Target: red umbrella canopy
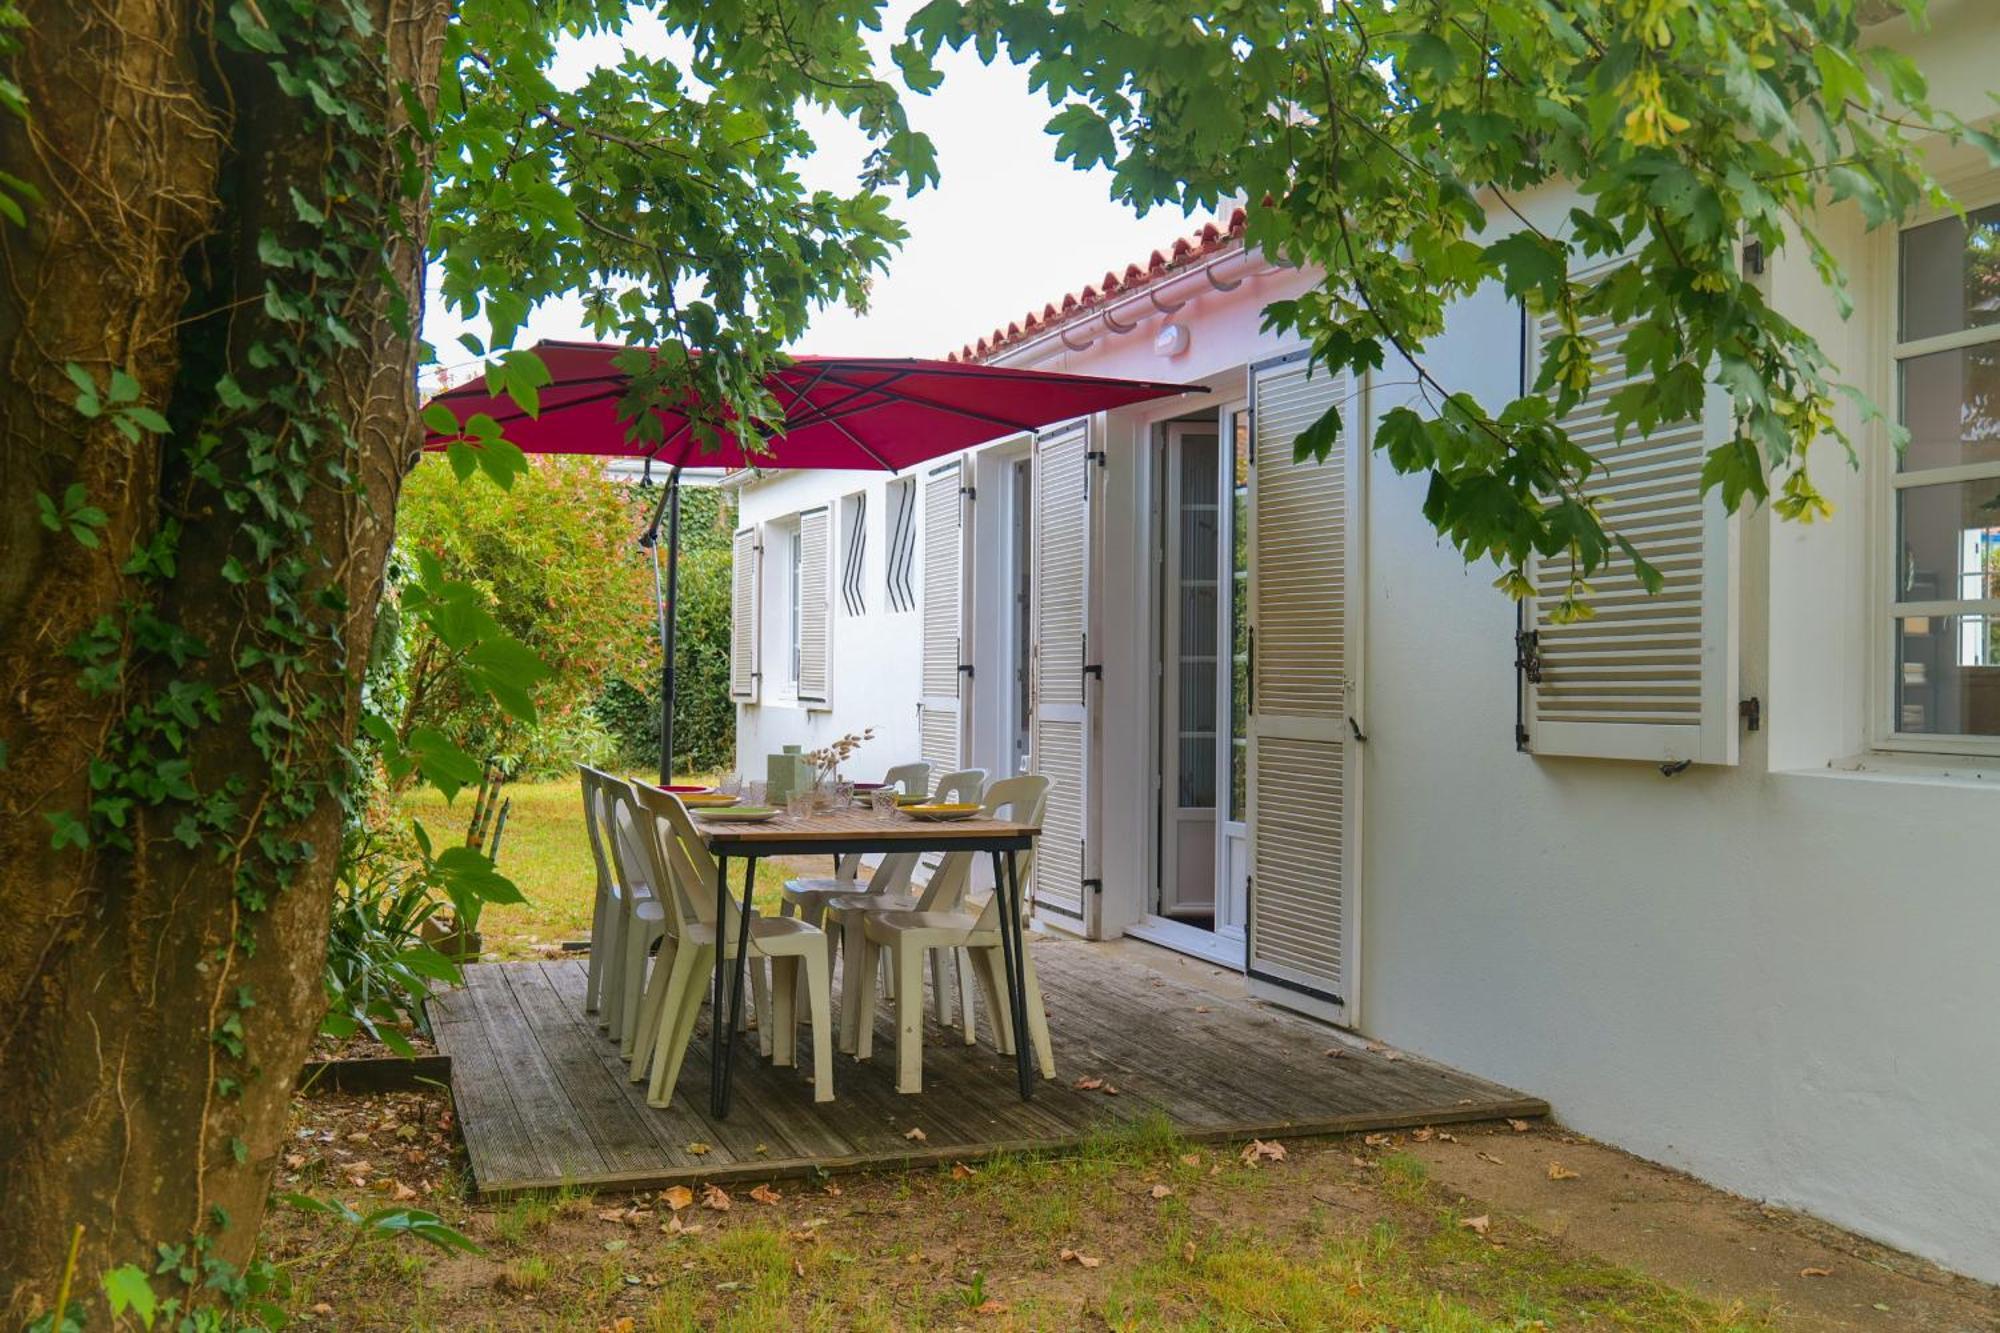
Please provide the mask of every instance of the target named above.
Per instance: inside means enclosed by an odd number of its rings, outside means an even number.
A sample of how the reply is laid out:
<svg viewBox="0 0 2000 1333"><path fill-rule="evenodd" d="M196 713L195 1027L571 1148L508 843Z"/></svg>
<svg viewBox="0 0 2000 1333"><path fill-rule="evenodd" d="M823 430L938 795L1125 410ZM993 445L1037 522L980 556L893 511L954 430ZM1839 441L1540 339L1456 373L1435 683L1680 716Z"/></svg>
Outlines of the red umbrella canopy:
<svg viewBox="0 0 2000 1333"><path fill-rule="evenodd" d="M767 423L768 452L752 458L725 432L718 448L700 441L690 411L656 410L661 434L654 440L636 438L629 408L620 409L631 381L634 350L623 345L550 341L535 348L550 378L539 390L539 412L532 416L505 393L492 394L480 380L437 394L431 401L448 409L466 433L430 430L425 445L432 450L481 433L481 414L498 424L503 437L527 452L654 458L667 466L898 470L994 439L1138 402L1202 390L1203 386L1123 380L910 358L799 357L767 374L764 385L784 411L784 421Z"/></svg>

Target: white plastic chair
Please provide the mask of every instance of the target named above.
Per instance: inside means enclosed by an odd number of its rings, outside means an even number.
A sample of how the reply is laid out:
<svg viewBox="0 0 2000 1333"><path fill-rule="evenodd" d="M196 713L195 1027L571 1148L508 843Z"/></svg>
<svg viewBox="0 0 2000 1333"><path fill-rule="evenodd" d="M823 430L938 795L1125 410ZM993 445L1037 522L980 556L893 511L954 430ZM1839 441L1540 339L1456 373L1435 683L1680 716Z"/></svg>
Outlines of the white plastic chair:
<svg viewBox="0 0 2000 1333"><path fill-rule="evenodd" d="M871 910L914 909L931 897L931 890L950 858L934 869L923 899L909 892L909 882L920 858L914 853L887 855L864 891L822 896L822 926L839 945L843 980L840 1033L841 1051L852 1054L856 1048L860 988L852 980L861 952L860 913ZM940 802L978 803L982 800L987 770L974 768L952 772L941 777L931 799ZM950 1021L952 989L945 984L944 962L941 958L933 967L933 986L939 1023ZM969 979L961 973L955 977L962 1007L969 992ZM887 979L888 994L896 996L894 974Z"/></svg>
<svg viewBox="0 0 2000 1333"><path fill-rule="evenodd" d="M597 1012L599 1025L621 1044L621 1052L629 1051L630 1025L628 1016L636 1011L647 952L664 931L664 912L654 898L643 864L628 854L622 858L612 816L614 794L625 784L598 770L579 764L586 825L598 877L586 987L586 1009Z"/></svg>
<svg viewBox="0 0 2000 1333"><path fill-rule="evenodd" d="M798 915L810 924L821 925L827 898L856 892L855 882L861 859L857 854L837 860L835 877L804 877L787 880L781 891L780 914L784 916ZM884 786L893 787L903 794L920 795L928 791L927 785L931 766L927 761L894 766L885 774ZM871 878L867 892L876 892L876 879ZM892 886L899 888L908 881L906 870L901 883Z"/></svg>
<svg viewBox="0 0 2000 1333"><path fill-rule="evenodd" d="M917 1093L922 1090L922 963L930 955L936 975L939 960L955 950L969 957L985 999L999 1052L1012 1055L1016 1036L1012 1029L997 890L976 912L964 908L964 888L975 852L948 854L918 908L860 912L862 946L853 976L858 982L857 1059L872 1055L875 970L886 949L896 981L898 1092ZM996 781L986 794L985 815L1039 825L1045 807L1049 780L1036 774ZM1043 1078L1054 1078L1055 1066L1038 981L1024 940L1022 965L1029 1032ZM1024 925L1034 857L1032 850L1019 855L1018 881ZM973 1040L974 1026L970 1005L962 1003L967 1044Z"/></svg>
<svg viewBox="0 0 2000 1333"><path fill-rule="evenodd" d="M633 1066L634 1082L650 1072L648 1104L659 1108L670 1104L703 998L711 988L718 946L727 958L735 958L740 916L732 898L719 924L714 915L715 862L678 797L657 789L635 784L630 797L650 828L649 844L658 873L672 887L666 897L676 917L677 944L666 967L657 967L646 992ZM772 969L767 1002L758 999L760 1044L779 1066L796 1065L796 998L801 969L813 1031L815 1101L833 1101L831 1003L828 956L823 932L798 919L751 913L748 968L755 996L766 960ZM719 1033L728 1015L713 1014L711 1030Z"/></svg>
<svg viewBox="0 0 2000 1333"><path fill-rule="evenodd" d="M649 953L656 942L667 948L667 919L664 887L643 847L643 831L629 802L630 786L616 778L599 775L600 831L608 844L613 875L621 890L613 950L616 956L615 973L607 975L606 985L610 1000L604 1005L607 1034L618 1042L621 1058L632 1058Z"/></svg>
<svg viewBox="0 0 2000 1333"><path fill-rule="evenodd" d="M620 892L611 871L601 827L599 782L605 775L587 765L577 764L585 823L595 871L595 893L587 969L585 1008L587 1013L601 1013L603 983L607 972L615 974L618 952L610 934Z"/></svg>

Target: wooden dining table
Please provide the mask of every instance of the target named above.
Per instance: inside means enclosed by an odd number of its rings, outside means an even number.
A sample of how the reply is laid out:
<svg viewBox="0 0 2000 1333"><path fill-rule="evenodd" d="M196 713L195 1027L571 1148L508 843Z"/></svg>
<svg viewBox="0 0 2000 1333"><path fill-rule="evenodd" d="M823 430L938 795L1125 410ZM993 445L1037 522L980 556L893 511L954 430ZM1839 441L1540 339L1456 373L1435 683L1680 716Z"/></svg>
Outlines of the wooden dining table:
<svg viewBox="0 0 2000 1333"><path fill-rule="evenodd" d="M872 853L981 852L991 855L996 895L1000 897L1000 930L1021 1098L1031 1099L1033 1087L1025 996L1025 951L1018 855L1031 849L1040 826L984 817L949 820L922 819L899 811L888 816L860 807L798 816L781 813L767 821L754 823L703 819L699 810L692 811L698 831L716 863L716 922L727 922L730 859L744 861L736 950L716 949L711 1054L711 1111L717 1118L728 1116L732 1089L731 1065L744 990L757 861L774 856L832 855L836 861Z"/></svg>

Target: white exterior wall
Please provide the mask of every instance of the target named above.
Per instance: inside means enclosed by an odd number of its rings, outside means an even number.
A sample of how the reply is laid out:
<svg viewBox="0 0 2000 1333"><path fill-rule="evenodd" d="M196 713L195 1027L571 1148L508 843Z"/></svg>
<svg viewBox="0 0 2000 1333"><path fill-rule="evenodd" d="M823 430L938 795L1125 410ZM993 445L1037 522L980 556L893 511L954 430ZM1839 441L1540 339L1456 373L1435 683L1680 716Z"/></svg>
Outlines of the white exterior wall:
<svg viewBox="0 0 2000 1333"><path fill-rule="evenodd" d="M1870 757L1870 657L1886 651L1868 588L1885 521L1870 473L1849 471L1830 444L1814 471L1838 513L1812 528L1751 515L1743 526L1741 695L1763 701L1764 729L1744 736L1740 763L1664 776L1651 764L1536 757L1515 750L1514 607L1434 533L1420 514L1425 483L1371 459L1366 478L1361 870L1358 891L1360 966L1350 1014L1369 1035L1546 1097L1567 1124L1735 1191L1805 1210L1990 1281L2000 1277L2000 763ZM1193 332L1190 351L1170 361L1151 350L1160 315L1078 353L1049 340L1009 351L1007 365L1207 383L1211 395L1118 413L1092 424L1109 456L1098 545L1097 633L1103 664L1094 824L1103 934L1117 934L1143 910L1152 874L1152 590L1148 566L1151 422L1243 397L1246 364L1287 349L1257 330L1260 307L1306 281L1282 272L1201 297L1176 317ZM916 754L917 613L884 613L882 477L781 477L745 488L745 521L768 521L864 486L870 491L869 616L835 615L832 712L765 703L740 710L739 753L751 765L783 741L814 743L871 724L880 737L857 773ZM1887 403L1891 236L1866 237L1850 218L1824 227L1850 263L1858 312L1843 325L1799 252L1771 257L1772 301L1818 336L1835 361ZM1930 74L1938 104L1982 116L1989 70L2000 66L2000 26L1981 0L1938 0L1932 35L1903 43ZM1496 295L1465 302L1427 360L1433 370L1494 403L1516 392L1520 314ZM1000 460L1019 440L994 446L977 471L972 599L980 689L1002 681L999 528ZM1005 737L975 695L974 761L991 763ZM1400 376L1392 365L1363 417L1386 406ZM1882 440L1861 436L1880 466Z"/></svg>
<svg viewBox="0 0 2000 1333"><path fill-rule="evenodd" d="M885 585L886 475L860 472L777 474L741 489L738 528L758 527L766 543L760 607L762 624L759 700L737 706L737 767L747 777L762 779L766 756L791 743L814 750L847 733L873 727L876 737L847 765L850 776L867 777L917 756L920 612L890 612ZM799 512L827 502L834 506L834 532L831 556L830 707L806 706L787 696L784 655L789 638L781 553L773 535L786 530ZM850 617L840 597L840 574L846 538L839 501L855 491L866 491L868 533L864 577L868 613Z"/></svg>
<svg viewBox="0 0 2000 1333"><path fill-rule="evenodd" d="M1869 759L1870 658L1886 653L1887 620L1872 611L1869 572L1889 539L1873 473L1888 453L1882 433L1859 432L1869 466L1849 470L1836 443L1822 448L1813 475L1837 505L1834 520L1808 527L1753 514L1744 525L1741 695L1763 701L1764 730L1745 734L1737 767L1694 767L1670 779L1648 764L1529 757L1513 749L1515 610L1419 519L1425 483L1371 459L1361 1026L1375 1036L1546 1097L1567 1124L1736 1191L1805 1210L1987 1280L2000 1280L2000 965L2000 761ZM1816 335L1836 364L1892 411L1893 235L1867 236L1851 216L1823 224L1848 264L1858 309L1843 325L1800 250L1775 256L1768 273L1772 302ZM2000 24L1968 5L1940 6L1932 38L1906 45L1930 75L1939 101L1975 116L2000 48ZM1432 361L1490 402L1512 393L1513 361L1490 354L1519 335L1519 315L1497 299L1465 306Z"/></svg>

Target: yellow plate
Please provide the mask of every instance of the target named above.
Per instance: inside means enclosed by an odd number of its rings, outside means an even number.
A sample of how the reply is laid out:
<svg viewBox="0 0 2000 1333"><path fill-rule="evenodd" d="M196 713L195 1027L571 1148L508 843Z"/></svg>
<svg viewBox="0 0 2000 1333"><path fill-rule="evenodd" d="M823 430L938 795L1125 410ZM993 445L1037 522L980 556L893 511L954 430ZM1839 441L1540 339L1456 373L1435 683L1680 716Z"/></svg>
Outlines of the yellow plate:
<svg viewBox="0 0 2000 1333"><path fill-rule="evenodd" d="M980 813L981 808L978 804L966 803L938 803L903 806L901 812L915 818L931 820L953 820L969 818Z"/></svg>
<svg viewBox="0 0 2000 1333"><path fill-rule="evenodd" d="M683 804L691 808L719 808L739 804L741 796L713 792L708 793L690 794L681 797Z"/></svg>

